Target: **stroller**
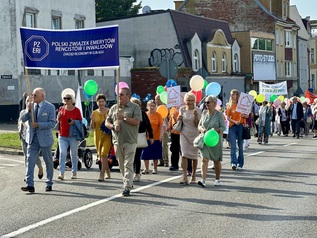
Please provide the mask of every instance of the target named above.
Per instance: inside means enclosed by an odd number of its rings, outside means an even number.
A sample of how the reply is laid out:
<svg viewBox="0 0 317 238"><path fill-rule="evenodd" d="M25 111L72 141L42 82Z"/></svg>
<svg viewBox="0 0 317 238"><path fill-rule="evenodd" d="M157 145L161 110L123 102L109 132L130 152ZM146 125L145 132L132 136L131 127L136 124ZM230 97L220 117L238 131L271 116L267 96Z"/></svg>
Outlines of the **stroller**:
<svg viewBox="0 0 317 238"><path fill-rule="evenodd" d="M80 161L83 161L85 166L87 169L91 168L91 167L93 163L93 157L92 153L90 149L86 148L86 139L84 138L79 142L77 155L79 159L78 160L78 164L77 166L78 170L81 170L82 166L82 162ZM56 170L59 165L59 153L60 155L59 146L57 142L57 147L55 151L54 160L54 167ZM66 162L66 166L70 168L72 167L72 165L70 155L70 147L68 147L67 151ZM56 133L57 138L58 137L58 133Z"/></svg>

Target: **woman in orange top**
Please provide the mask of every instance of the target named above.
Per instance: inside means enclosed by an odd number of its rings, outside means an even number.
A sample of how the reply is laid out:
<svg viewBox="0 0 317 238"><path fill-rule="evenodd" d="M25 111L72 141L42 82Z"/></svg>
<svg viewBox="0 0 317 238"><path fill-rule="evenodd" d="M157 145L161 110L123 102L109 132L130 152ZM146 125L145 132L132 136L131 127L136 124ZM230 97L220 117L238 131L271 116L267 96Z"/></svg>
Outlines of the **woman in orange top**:
<svg viewBox="0 0 317 238"><path fill-rule="evenodd" d="M229 122L229 140L231 147L231 164L232 170L236 170L237 168L240 170L242 169L244 164L243 145L243 141L242 137L243 127L246 123L246 119L248 115L237 112L236 109L240 94L238 90L234 89L232 89L230 94L230 98L226 111L227 118ZM236 151L236 141L238 142L239 154L237 160Z"/></svg>

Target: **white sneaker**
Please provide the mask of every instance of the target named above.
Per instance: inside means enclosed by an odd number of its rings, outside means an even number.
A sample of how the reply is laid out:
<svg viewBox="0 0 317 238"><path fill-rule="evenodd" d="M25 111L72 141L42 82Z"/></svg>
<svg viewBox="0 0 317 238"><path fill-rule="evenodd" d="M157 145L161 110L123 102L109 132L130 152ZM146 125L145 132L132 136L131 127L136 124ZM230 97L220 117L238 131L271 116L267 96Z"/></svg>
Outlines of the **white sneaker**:
<svg viewBox="0 0 317 238"><path fill-rule="evenodd" d="M205 188L206 187L206 183L205 180L202 179L198 181L198 185L199 185Z"/></svg>
<svg viewBox="0 0 317 238"><path fill-rule="evenodd" d="M242 170L242 167L238 166L237 169L238 170Z"/></svg>
<svg viewBox="0 0 317 238"><path fill-rule="evenodd" d="M138 174L135 174L133 181L135 182L139 182L140 181L140 177L142 177Z"/></svg>
<svg viewBox="0 0 317 238"><path fill-rule="evenodd" d="M214 185L216 186L220 186L220 180L215 180Z"/></svg>

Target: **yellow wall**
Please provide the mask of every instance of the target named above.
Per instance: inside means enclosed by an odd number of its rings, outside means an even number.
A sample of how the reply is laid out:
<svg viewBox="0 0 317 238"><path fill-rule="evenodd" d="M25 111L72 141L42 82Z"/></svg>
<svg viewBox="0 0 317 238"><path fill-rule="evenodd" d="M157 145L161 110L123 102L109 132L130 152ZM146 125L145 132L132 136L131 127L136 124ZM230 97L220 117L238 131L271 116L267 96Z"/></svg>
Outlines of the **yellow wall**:
<svg viewBox="0 0 317 238"><path fill-rule="evenodd" d="M251 73L252 71L252 62L251 47L251 43L250 32L234 32L233 31L232 36L237 39L241 48L240 55L241 72L244 73Z"/></svg>

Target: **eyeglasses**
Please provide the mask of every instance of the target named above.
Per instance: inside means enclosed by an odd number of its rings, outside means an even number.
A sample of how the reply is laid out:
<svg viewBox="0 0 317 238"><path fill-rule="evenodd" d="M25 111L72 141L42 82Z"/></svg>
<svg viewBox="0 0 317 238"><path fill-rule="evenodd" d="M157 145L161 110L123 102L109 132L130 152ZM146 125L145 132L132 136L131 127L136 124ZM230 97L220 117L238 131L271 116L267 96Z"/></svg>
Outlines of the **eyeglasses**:
<svg viewBox="0 0 317 238"><path fill-rule="evenodd" d="M205 101L204 103L208 105L209 103L216 102L214 101Z"/></svg>
<svg viewBox="0 0 317 238"><path fill-rule="evenodd" d="M71 100L73 98L69 97L63 97L64 100Z"/></svg>
<svg viewBox="0 0 317 238"><path fill-rule="evenodd" d="M31 94L31 96L36 97L38 95L34 94Z"/></svg>
<svg viewBox="0 0 317 238"><path fill-rule="evenodd" d="M194 102L196 100L185 100L188 102Z"/></svg>

